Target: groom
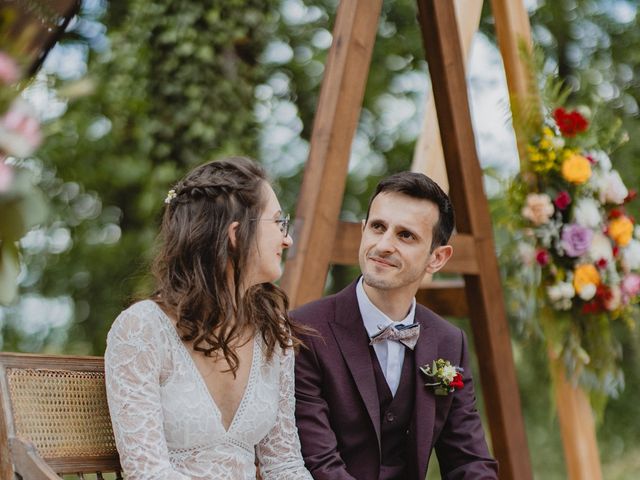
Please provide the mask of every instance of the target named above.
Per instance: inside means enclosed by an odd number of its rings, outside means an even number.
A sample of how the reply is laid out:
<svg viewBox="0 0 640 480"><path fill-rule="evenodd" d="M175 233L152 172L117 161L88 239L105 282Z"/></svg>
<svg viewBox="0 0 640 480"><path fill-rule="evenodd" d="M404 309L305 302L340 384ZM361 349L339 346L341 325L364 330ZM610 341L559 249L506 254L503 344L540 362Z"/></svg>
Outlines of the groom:
<svg viewBox="0 0 640 480"><path fill-rule="evenodd" d="M414 300L424 275L439 271L452 255L452 247L447 243L454 227L454 215L450 200L435 182L421 174L403 171L380 182L371 200L362 232L359 259L362 277L337 294L305 305L291 313L294 319L317 330L320 335L303 338L308 348L301 348L296 360L296 417L305 463L315 480L424 480L431 452L435 449L443 479L497 479L497 463L489 454L476 405L465 334ZM448 360L454 366L462 367L463 385L445 395L437 395L434 387L424 385L434 381L420 372L420 367L439 359Z"/></svg>

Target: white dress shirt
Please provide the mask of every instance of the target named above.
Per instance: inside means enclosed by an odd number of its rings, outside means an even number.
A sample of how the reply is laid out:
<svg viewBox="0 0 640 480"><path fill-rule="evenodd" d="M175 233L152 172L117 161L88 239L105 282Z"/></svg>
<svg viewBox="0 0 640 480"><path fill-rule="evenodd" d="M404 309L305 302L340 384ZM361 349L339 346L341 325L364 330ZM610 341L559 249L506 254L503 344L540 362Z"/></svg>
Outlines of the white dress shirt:
<svg viewBox="0 0 640 480"><path fill-rule="evenodd" d="M416 302L414 297L408 313L403 320L396 322L392 320L375 306L368 297L363 287L363 278L361 277L356 286L356 293L360 311L362 316L364 325L370 337L374 335L389 325L410 325L414 323ZM373 345L374 350L378 359L379 363L388 385L394 397L398 388L405 354L405 347L401 342L385 340Z"/></svg>

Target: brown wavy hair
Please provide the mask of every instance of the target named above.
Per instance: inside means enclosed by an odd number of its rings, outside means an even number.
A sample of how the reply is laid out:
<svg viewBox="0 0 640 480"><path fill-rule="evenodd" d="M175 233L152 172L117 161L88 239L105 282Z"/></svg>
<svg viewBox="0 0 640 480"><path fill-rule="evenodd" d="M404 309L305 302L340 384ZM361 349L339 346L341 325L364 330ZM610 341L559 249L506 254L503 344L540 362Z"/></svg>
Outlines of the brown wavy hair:
<svg viewBox="0 0 640 480"><path fill-rule="evenodd" d="M244 277L250 253L256 244L257 221L265 206L264 186L268 181L265 171L253 161L243 157L231 157L224 160L207 163L196 168L174 186L174 196L170 200L165 211L159 237L159 251L153 264L152 271L156 281L155 301L177 320L177 329L183 341L193 343L194 349L209 357L221 351L235 377L239 360L232 345L248 330L261 334L267 349L267 358L271 359L276 346L296 349L302 344L297 335L304 332L304 328L292 322L288 315L288 300L284 291L271 283L257 284L243 291ZM230 242L228 228L234 222L238 222L235 248ZM227 264L232 266L233 281L228 281Z"/></svg>

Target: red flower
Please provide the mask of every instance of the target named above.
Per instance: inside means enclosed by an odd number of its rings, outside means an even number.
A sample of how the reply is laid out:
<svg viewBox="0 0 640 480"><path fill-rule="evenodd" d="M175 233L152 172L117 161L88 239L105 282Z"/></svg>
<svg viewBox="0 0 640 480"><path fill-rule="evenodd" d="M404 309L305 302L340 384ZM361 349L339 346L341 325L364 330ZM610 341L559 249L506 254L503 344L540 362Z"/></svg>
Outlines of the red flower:
<svg viewBox="0 0 640 480"><path fill-rule="evenodd" d="M590 314L597 313L601 311L601 308L598 302L594 301L590 301L592 302L585 303L581 309L583 314Z"/></svg>
<svg viewBox="0 0 640 480"><path fill-rule="evenodd" d="M618 257L619 253L619 246L615 244L612 250L613 254L614 257Z"/></svg>
<svg viewBox="0 0 640 480"><path fill-rule="evenodd" d="M631 189L628 194L626 198L624 199L624 203L627 203L635 199L636 198L638 193L637 190L633 189Z"/></svg>
<svg viewBox="0 0 640 480"><path fill-rule="evenodd" d="M584 157L589 161L591 165L595 165L597 163L597 159L596 159L592 156L588 154Z"/></svg>
<svg viewBox="0 0 640 480"><path fill-rule="evenodd" d="M623 213L621 210L614 208L609 213L609 218L612 219L620 217L624 214Z"/></svg>
<svg viewBox="0 0 640 480"><path fill-rule="evenodd" d="M545 266L550 262L550 256L547 250L541 249L539 249L536 253L536 258L535 256L536 261L539 265L544 267Z"/></svg>
<svg viewBox="0 0 640 480"><path fill-rule="evenodd" d="M556 123L562 134L567 137L572 137L579 133L584 132L588 127L588 122L577 110L568 111L563 108L556 108L553 112L553 116Z"/></svg>
<svg viewBox="0 0 640 480"><path fill-rule="evenodd" d="M557 194L557 195L553 202L554 202L555 206L560 210L565 210L567 207L571 202L571 198L568 192L566 191L562 191Z"/></svg>
<svg viewBox="0 0 640 480"><path fill-rule="evenodd" d="M453 379L450 384L450 388L451 387L455 389L462 389L464 385L462 375L458 372L455 377Z"/></svg>
<svg viewBox="0 0 640 480"><path fill-rule="evenodd" d="M603 269L606 267L608 262L607 261L605 258L600 258L596 263L597 267L601 269Z"/></svg>

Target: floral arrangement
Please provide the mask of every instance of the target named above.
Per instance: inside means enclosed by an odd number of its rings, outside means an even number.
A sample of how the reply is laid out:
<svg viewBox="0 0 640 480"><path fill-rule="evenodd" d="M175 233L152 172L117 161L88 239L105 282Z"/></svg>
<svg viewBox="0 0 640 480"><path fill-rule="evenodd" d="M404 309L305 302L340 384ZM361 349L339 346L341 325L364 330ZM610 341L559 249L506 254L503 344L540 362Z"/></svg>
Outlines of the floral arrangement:
<svg viewBox="0 0 640 480"><path fill-rule="evenodd" d="M525 309L538 331L542 333L552 354L563 360L570 378L582 381L592 395L611 396L617 394L623 384L619 363L621 350L617 339L618 327L633 328L636 322L640 292L640 229L626 207L636 196L636 192L627 188L607 153L599 147L597 136L600 131L610 136L605 143L611 143L611 125L593 126L587 108L570 110L560 106L553 109L532 129L526 149L527 159L518 175L512 181L508 197L512 225L517 247L519 267L512 272L523 287L528 282L537 299L538 312Z"/></svg>
<svg viewBox="0 0 640 480"><path fill-rule="evenodd" d="M452 365L450 361L440 358L433 361L431 365L428 364L420 367L421 372L429 379L425 386L434 388L434 394L445 396L459 389L463 388L464 384L462 375L463 369L460 367Z"/></svg>
<svg viewBox="0 0 640 480"><path fill-rule="evenodd" d="M42 142L43 137L39 122L34 111L28 103L18 97L19 91L18 84L23 77L22 68L8 52L0 50L0 305L10 303L17 295L17 279L20 269L18 241L30 228L44 220L46 212L46 205L42 192L34 185L30 171L20 166L21 160L32 155Z"/></svg>

